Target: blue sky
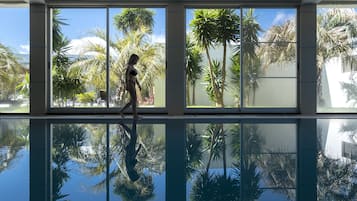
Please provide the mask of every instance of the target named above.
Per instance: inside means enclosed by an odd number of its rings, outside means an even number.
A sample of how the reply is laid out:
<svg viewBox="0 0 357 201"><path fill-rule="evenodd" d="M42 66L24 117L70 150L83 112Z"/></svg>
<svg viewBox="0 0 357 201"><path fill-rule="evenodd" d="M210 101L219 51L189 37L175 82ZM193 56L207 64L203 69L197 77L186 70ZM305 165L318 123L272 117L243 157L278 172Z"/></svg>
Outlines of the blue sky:
<svg viewBox="0 0 357 201"><path fill-rule="evenodd" d="M0 43L4 44L9 47L18 52L24 52L28 51L29 41L29 12L28 8L0 8L0 27L6 27L6 29L2 29L0 33ZM90 32L95 29L98 28L105 30L106 24L106 8L76 8L74 9L62 9L61 16L69 25L63 27L62 29L64 34L70 39L79 39L84 37L93 36ZM296 9L255 9L255 15L262 28L266 30L273 24L278 24L286 20L296 16ZM164 8L154 8L152 9L155 13L154 18L155 24L154 22L153 39L155 41L164 41L165 39L166 21L165 23L166 9ZM111 37L118 34L113 24L113 16L121 12L121 8L111 8L109 11L110 20L109 24ZM186 13L186 20L189 21L192 19L193 9L188 9ZM185 27L190 30L188 21Z"/></svg>
<svg viewBox="0 0 357 201"><path fill-rule="evenodd" d="M24 52L28 51L29 43L29 8L0 8L0 25L1 29L0 34L0 42L6 46L18 52Z"/></svg>

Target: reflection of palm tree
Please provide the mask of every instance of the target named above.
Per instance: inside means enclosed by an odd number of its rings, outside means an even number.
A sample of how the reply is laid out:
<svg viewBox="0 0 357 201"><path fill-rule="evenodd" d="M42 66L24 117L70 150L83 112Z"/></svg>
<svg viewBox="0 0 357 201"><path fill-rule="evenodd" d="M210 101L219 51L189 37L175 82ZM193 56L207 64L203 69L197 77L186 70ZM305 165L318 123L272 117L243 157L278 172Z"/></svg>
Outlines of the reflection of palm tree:
<svg viewBox="0 0 357 201"><path fill-rule="evenodd" d="M207 164L206 171L208 173L212 159L217 159L221 157L221 153L223 152L223 158L224 174L226 177L226 170L225 151L225 144L224 140L225 136L225 132L223 128L223 124L209 124L209 125L206 130L206 138L208 142L209 159Z"/></svg>
<svg viewBox="0 0 357 201"><path fill-rule="evenodd" d="M256 154L261 152L261 145L263 141L258 132L258 126L254 125L247 124L243 126L243 138L244 140L241 146L243 146L243 152L241 157L242 163L241 171L242 179L241 177L242 183L243 199L248 201L252 201L258 199L263 192L263 190L259 189L259 182L261 178L261 174L257 170L257 163L254 161L258 161L258 157L249 158L252 154Z"/></svg>
<svg viewBox="0 0 357 201"><path fill-rule="evenodd" d="M191 125L187 125L186 130L187 135L186 142L186 179L189 179L196 170L202 163L201 161L203 152L202 151L202 141L201 136L197 133L193 123L192 128Z"/></svg>
<svg viewBox="0 0 357 201"><path fill-rule="evenodd" d="M11 167L14 161L19 157L18 153L22 148L28 144L28 136L29 130L27 121L16 120L16 127L11 127L12 121L10 120L0 120L0 150L2 150L2 152L0 152L0 173L5 170Z"/></svg>
<svg viewBox="0 0 357 201"><path fill-rule="evenodd" d="M355 169L355 161L351 163L346 163L341 161L337 159L329 159L322 151L318 151L318 156L317 167L318 175L317 194L318 200L332 200L345 201L352 200L356 199L357 195L357 184L354 182L350 182L357 177Z"/></svg>
<svg viewBox="0 0 357 201"><path fill-rule="evenodd" d="M230 176L227 177L223 175L214 175L214 176L207 172L204 172L198 175L194 184L192 190L190 197L192 201L221 201L225 200L234 201L240 201L240 185L239 178L234 178Z"/></svg>
<svg viewBox="0 0 357 201"><path fill-rule="evenodd" d="M325 155L324 148L321 143L318 143L317 166L318 181L317 188L317 194L318 200L335 200L342 201L353 200L357 198L357 186L356 182L351 182L357 178L356 168L356 161L352 159L350 162L350 160L332 159ZM352 143L356 143L354 139L355 139L357 128L355 121L351 120L346 120L344 124L341 127L339 131L348 136ZM321 142L321 132L318 136L318 141Z"/></svg>
<svg viewBox="0 0 357 201"><path fill-rule="evenodd" d="M70 159L70 156L77 156L80 151L80 147L83 146L85 138L85 131L83 128L73 124L74 125L53 125L53 137L52 166L52 178L53 176L52 185L53 196L52 199L53 201L61 199L69 195L67 194L62 194L61 189L66 181L69 179L68 170L66 164Z"/></svg>
<svg viewBox="0 0 357 201"><path fill-rule="evenodd" d="M116 174L111 173L112 176L116 178L114 182L114 193L121 195L123 200L137 201L141 201L148 200L154 196L153 191L154 191L154 187L152 179L152 175L147 175L142 172L145 164L137 164L138 162L145 163L143 156L148 154L146 153L142 153L147 151L149 149L144 144L140 144L136 149L137 140L138 142L137 128L136 121L133 121L132 129L122 123L120 126L123 129L118 129L122 137L125 138L125 141L129 141L125 146L125 148L121 148L124 152L124 158L121 162L117 162L117 166L119 170L114 173ZM121 167L125 160L126 173L128 174L124 174L124 168ZM139 152L143 147L143 151ZM149 164L146 168L150 168Z"/></svg>
<svg viewBox="0 0 357 201"><path fill-rule="evenodd" d="M243 175L242 179L242 183L241 185L243 193L243 197L245 201L254 201L258 199L261 195L263 193L263 189L259 189L259 182L261 178L261 174L257 171L257 166L255 162L253 161L249 162L249 160L247 160L247 156L243 156L244 163L243 161L243 166L241 169L241 173L239 174Z"/></svg>

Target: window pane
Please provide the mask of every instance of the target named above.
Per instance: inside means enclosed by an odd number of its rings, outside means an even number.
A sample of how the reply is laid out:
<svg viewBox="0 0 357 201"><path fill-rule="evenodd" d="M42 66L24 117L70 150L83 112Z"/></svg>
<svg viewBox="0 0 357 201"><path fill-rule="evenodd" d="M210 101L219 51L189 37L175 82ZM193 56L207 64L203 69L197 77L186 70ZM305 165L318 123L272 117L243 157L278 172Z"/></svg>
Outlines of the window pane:
<svg viewBox="0 0 357 201"><path fill-rule="evenodd" d="M287 8L281 9L264 9L252 8L243 9L243 18L242 22L243 26L242 28L243 32L243 40L247 42L296 42L296 9L291 9Z"/></svg>
<svg viewBox="0 0 357 201"><path fill-rule="evenodd" d="M240 104L240 83L239 46L238 44L240 28L240 9L186 9L186 89L186 107L206 108L210 107L217 108L238 107Z"/></svg>
<svg viewBox="0 0 357 201"><path fill-rule="evenodd" d="M140 58L135 67L138 71L137 79L142 88L141 92L137 87L138 102L140 107L166 107L165 99L166 75L165 71L166 59L165 47L166 41L166 24L165 19L166 13L164 8L114 8L109 10L110 39L109 59L110 85L109 83L110 107L121 107L128 102L129 94L125 89L125 74L129 58L131 54L137 54ZM134 19L129 17L131 15L138 16Z"/></svg>
<svg viewBox="0 0 357 201"><path fill-rule="evenodd" d="M251 9L243 9L242 29L243 31L242 49L243 89L243 97L244 107L254 107L267 108L271 107L280 108L289 107L294 109L297 105L297 58L296 54L297 50L296 43L296 9Z"/></svg>
<svg viewBox="0 0 357 201"><path fill-rule="evenodd" d="M106 26L106 9L52 9L52 101L52 107L106 107Z"/></svg>
<svg viewBox="0 0 357 201"><path fill-rule="evenodd" d="M243 46L243 70L244 102L244 107L296 107L297 103L297 88L296 55L296 43L259 43L256 45L252 45L252 43L245 43Z"/></svg>
<svg viewBox="0 0 357 201"><path fill-rule="evenodd" d="M29 113L29 32L29 9L27 4L21 5L14 7L10 6L6 6L6 4L0 4L0 25L2 28L0 32L0 112L9 113Z"/></svg>
<svg viewBox="0 0 357 201"><path fill-rule="evenodd" d="M357 112L356 65L357 59L355 50L357 46L356 40L355 39L357 35L357 14L356 9L338 6L340 8L328 7L330 8L321 7L317 9L317 65L318 78L317 79L317 112Z"/></svg>

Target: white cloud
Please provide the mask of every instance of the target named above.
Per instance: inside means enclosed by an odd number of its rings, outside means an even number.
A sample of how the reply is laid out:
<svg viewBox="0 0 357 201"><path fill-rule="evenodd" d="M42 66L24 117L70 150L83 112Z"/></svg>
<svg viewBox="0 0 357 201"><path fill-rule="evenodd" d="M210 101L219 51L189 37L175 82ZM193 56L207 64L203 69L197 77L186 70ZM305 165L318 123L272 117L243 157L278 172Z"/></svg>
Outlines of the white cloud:
<svg viewBox="0 0 357 201"><path fill-rule="evenodd" d="M94 44L99 45L105 47L106 43L106 41L98 37L83 37L85 38L75 39L71 40L68 46L70 47L68 51L67 52L68 55L78 55L83 54L90 45ZM97 53L93 52L86 52L85 55L94 55Z"/></svg>
<svg viewBox="0 0 357 201"><path fill-rule="evenodd" d="M152 43L165 43L166 42L166 38L165 35L152 35L151 38Z"/></svg>
<svg viewBox="0 0 357 201"><path fill-rule="evenodd" d="M275 17L272 23L272 24L276 25L277 24L282 24L288 20L294 19L295 15L292 14L278 13Z"/></svg>
<svg viewBox="0 0 357 201"><path fill-rule="evenodd" d="M30 46L28 45L20 45L20 48L19 53L22 54L29 54L30 50Z"/></svg>

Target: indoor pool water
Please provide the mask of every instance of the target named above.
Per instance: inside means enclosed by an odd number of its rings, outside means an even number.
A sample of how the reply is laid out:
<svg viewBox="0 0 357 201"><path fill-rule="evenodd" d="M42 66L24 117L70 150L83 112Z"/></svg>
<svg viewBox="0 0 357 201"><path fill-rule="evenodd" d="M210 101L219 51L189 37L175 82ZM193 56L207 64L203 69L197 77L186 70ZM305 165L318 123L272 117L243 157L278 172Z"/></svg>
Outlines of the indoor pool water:
<svg viewBox="0 0 357 201"><path fill-rule="evenodd" d="M155 201L274 201L357 200L357 119L315 119L311 118L297 119L290 118L280 119L232 119L146 119L135 121L128 119L32 119L0 118L0 201L7 201Z"/></svg>

